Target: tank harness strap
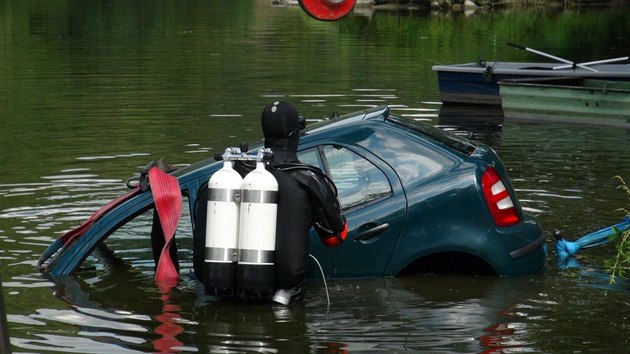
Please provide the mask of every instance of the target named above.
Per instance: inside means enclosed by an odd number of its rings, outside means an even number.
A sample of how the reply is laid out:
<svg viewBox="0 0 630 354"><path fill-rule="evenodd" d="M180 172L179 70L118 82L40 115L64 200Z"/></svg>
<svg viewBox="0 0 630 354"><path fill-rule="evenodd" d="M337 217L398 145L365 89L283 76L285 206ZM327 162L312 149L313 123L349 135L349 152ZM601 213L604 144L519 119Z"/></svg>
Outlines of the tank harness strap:
<svg viewBox="0 0 630 354"><path fill-rule="evenodd" d="M148 172L150 187L159 221L164 238L164 245L161 250L156 269L155 278L156 283L161 287L172 288L176 283L179 276L175 263L171 256L170 251L181 215L182 209L182 196L177 178L163 171L158 167L154 165Z"/></svg>

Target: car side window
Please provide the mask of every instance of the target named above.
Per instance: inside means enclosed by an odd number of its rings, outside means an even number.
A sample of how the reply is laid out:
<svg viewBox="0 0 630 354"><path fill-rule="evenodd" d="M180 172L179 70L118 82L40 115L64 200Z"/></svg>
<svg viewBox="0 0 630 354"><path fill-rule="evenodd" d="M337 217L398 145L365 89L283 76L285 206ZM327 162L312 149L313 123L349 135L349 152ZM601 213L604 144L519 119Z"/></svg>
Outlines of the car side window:
<svg viewBox="0 0 630 354"><path fill-rule="evenodd" d="M360 205L381 198L391 195L392 191L389 181L382 171L369 161L357 154L341 146L325 145L322 149L332 179L338 190L338 196L342 209L346 209ZM298 153L299 160L303 163L314 165L324 170L322 160L317 149L313 148Z"/></svg>
<svg viewBox="0 0 630 354"><path fill-rule="evenodd" d="M301 163L307 164L318 167L323 171L324 170L323 165L319 157L318 149L314 148L298 152L298 158Z"/></svg>
<svg viewBox="0 0 630 354"><path fill-rule="evenodd" d="M355 153L345 148L337 146L326 145L323 149L330 173L339 193L339 200L343 209L350 208L359 205L390 195L392 192L389 182L384 173L369 161Z"/></svg>

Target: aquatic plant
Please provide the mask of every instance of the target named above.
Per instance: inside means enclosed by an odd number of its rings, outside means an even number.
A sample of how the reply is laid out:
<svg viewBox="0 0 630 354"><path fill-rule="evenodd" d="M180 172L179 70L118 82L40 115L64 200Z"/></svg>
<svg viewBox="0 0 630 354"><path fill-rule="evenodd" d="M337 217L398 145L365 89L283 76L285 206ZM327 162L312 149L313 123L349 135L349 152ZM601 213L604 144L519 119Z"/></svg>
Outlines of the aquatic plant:
<svg viewBox="0 0 630 354"><path fill-rule="evenodd" d="M615 233L611 236L611 241L617 241L616 245L617 253L614 259L608 259L604 261L605 266L607 271L610 275L609 283L613 285L616 281L616 277L624 275L626 270L630 269L630 229L621 232L615 229ZM621 185L616 188L624 190L630 200L630 188L620 176L614 176L613 178L619 180L620 184ZM630 215L630 212L624 208L620 208L616 210L625 212L626 215Z"/></svg>

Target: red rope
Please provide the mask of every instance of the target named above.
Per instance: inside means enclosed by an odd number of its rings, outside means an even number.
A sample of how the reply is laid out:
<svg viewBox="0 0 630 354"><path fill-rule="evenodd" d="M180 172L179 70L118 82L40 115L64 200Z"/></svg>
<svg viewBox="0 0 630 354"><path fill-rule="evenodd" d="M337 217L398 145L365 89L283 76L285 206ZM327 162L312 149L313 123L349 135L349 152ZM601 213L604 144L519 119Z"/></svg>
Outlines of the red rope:
<svg viewBox="0 0 630 354"><path fill-rule="evenodd" d="M162 288L170 288L176 285L179 276L177 270L169 253L169 249L174 237L180 218L182 210L182 196L177 178L168 174L156 167L152 167L148 172L151 189L156 209L164 235L165 240L165 244L161 252L159 260L156 268L155 281Z"/></svg>
<svg viewBox="0 0 630 354"><path fill-rule="evenodd" d="M76 238L83 235L93 224L97 220L116 206L122 203L136 194L140 191L140 187L136 187L116 199L109 202L109 203L102 207L87 219L78 227L63 234L59 239L63 241L64 245L67 245Z"/></svg>

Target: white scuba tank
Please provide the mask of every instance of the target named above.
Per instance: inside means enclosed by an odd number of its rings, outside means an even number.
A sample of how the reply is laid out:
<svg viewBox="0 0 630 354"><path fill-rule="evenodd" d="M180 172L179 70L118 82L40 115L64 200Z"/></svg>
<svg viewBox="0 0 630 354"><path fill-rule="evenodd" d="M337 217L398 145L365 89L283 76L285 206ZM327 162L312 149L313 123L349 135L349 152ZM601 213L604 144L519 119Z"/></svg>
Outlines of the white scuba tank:
<svg viewBox="0 0 630 354"><path fill-rule="evenodd" d="M236 280L238 295L242 297L250 297L263 298L272 296L274 281L274 269L278 184L274 176L265 169L265 164L259 159L256 164L256 168L243 179L241 194L239 234L239 253Z"/></svg>
<svg viewBox="0 0 630 354"><path fill-rule="evenodd" d="M207 214L203 281L207 294L224 295L234 295L235 285L236 261L238 256L239 210L241 188L243 180L239 173L234 170L232 161L224 160L223 168L214 173L209 181L208 188Z"/></svg>

